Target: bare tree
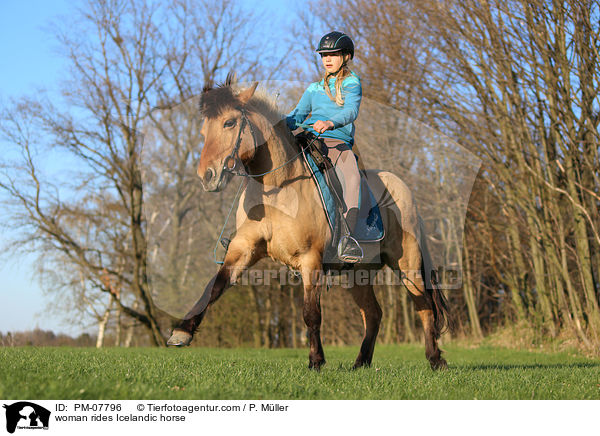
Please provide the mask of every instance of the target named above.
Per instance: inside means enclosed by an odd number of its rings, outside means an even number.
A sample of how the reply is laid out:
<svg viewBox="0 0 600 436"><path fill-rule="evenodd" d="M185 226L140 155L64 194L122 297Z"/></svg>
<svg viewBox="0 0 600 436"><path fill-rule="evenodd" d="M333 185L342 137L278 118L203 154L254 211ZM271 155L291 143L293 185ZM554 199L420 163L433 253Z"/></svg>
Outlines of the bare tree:
<svg viewBox="0 0 600 436"><path fill-rule="evenodd" d="M185 167L186 175L192 170L201 145L197 137L197 114L192 110L179 120L158 119L154 109L183 102L197 94L205 82L219 80L231 67L249 75L257 69L258 61L251 53L257 41L251 38L251 15L238 9L233 2L191 1L156 2L149 0L107 0L87 3L70 23L58 23L56 33L71 67L64 84L61 101L52 101L42 94L32 99L24 98L2 108L0 131L13 148L15 160L4 164L0 184L13 228L20 236L19 243L39 252L45 279L51 277L60 289L80 289L72 297L84 294L93 305L108 303L97 297L103 293L118 304L120 312L144 325L154 344L163 346L165 331L176 318L157 306L151 289L148 267L148 225L144 213L144 200L155 195L156 185L147 192L143 175L154 170L143 167L142 153L148 140L162 141L169 153L175 173ZM187 186L188 194L174 198L168 206L181 215L194 191ZM151 138L143 135L153 125L160 133ZM171 124L172 131L157 129ZM85 286L81 286L80 272L84 275ZM118 283L119 293L109 283Z"/></svg>
<svg viewBox="0 0 600 436"><path fill-rule="evenodd" d="M441 63L451 72L436 88L440 106L461 142L484 157L489 166L486 176L490 195L500 207L505 231L494 230L494 238L505 238L510 256L505 259L505 268L495 276L509 291L517 319L543 327L546 334L554 335L564 327L585 343L598 342L600 315L598 308L598 251L600 247L598 211L598 76L599 27L596 19L600 5L594 1L556 3L540 0L505 2L452 2L441 7L433 1L424 12L431 23ZM486 234L473 233L474 245Z"/></svg>

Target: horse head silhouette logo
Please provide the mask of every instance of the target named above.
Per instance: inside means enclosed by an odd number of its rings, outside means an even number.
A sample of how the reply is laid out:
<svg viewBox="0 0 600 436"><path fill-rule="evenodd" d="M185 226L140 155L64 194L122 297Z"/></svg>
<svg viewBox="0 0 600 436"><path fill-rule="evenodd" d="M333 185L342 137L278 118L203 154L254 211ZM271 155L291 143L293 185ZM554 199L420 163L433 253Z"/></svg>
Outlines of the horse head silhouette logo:
<svg viewBox="0 0 600 436"><path fill-rule="evenodd" d="M17 427L22 428L42 428L47 429L49 426L50 411L34 403L28 402L18 402L11 405L2 405L6 410L6 428L9 433L14 433Z"/></svg>

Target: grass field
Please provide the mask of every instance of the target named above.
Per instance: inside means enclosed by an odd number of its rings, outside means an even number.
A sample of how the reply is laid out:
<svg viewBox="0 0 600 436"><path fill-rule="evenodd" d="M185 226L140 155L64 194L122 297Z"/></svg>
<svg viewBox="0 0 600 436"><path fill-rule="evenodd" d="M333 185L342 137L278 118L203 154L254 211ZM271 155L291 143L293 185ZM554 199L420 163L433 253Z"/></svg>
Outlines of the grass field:
<svg viewBox="0 0 600 436"><path fill-rule="evenodd" d="M377 345L373 367L352 371L351 366L357 353L358 347L325 347L327 365L318 373L307 369L307 349L264 350L260 349L159 349L143 348L123 349L37 348L0 348L0 398L5 399L312 399L600 399L600 361L568 354L546 354L487 347L468 349L450 345L444 347L450 370L433 373L424 357L423 347L415 345Z"/></svg>

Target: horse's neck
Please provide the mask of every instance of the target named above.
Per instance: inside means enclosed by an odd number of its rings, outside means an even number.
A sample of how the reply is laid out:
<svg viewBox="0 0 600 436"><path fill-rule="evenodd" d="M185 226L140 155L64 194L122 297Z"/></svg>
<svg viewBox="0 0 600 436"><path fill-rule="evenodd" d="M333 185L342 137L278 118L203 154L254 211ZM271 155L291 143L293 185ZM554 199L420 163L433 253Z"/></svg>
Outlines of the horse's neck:
<svg viewBox="0 0 600 436"><path fill-rule="evenodd" d="M265 144L259 148L250 169L255 174L267 173L261 177L263 186L281 187L292 181L304 179L307 174L300 155L300 150L296 147L294 137L290 134L280 125L272 126L272 131L263 136L268 138Z"/></svg>
<svg viewBox="0 0 600 436"><path fill-rule="evenodd" d="M285 233L296 231L304 228L299 224L318 223L311 231L315 232L327 227L326 223L319 224L316 220L325 219L324 214L319 214L320 203L308 169L305 165L299 149L296 145L295 139L289 132L286 126L279 125L271 128L266 136L267 142L261 147L253 161L255 168L250 168L254 174L269 172L262 177L249 183L244 194L244 201L239 204L243 207L238 210L238 223L243 223L251 210L256 206L262 207L263 216L266 221L275 220L281 224L281 216L291 217L297 225L286 227Z"/></svg>

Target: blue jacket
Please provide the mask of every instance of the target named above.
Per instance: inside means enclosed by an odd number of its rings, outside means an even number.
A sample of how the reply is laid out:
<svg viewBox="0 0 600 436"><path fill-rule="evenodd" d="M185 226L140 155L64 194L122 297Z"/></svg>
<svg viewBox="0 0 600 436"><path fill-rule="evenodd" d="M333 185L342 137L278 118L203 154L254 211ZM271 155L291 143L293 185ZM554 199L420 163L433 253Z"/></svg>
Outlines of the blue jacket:
<svg viewBox="0 0 600 436"><path fill-rule="evenodd" d="M288 127L294 131L297 127L296 123L313 124L316 120L332 121L334 125L334 130L328 130L321 134L321 137L334 138L345 142L351 146L354 144L354 134L355 130L353 122L357 118L362 96L360 77L351 71L351 75L345 78L342 83L342 90L344 98L344 106L339 106L329 98L324 89L324 80L312 83L305 91L295 109L290 112L286 119ZM335 78L331 78L329 82L331 93L335 98ZM312 133L317 134L313 129L309 128Z"/></svg>

